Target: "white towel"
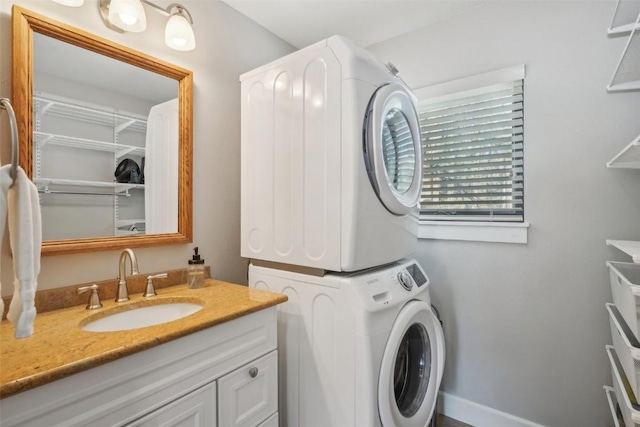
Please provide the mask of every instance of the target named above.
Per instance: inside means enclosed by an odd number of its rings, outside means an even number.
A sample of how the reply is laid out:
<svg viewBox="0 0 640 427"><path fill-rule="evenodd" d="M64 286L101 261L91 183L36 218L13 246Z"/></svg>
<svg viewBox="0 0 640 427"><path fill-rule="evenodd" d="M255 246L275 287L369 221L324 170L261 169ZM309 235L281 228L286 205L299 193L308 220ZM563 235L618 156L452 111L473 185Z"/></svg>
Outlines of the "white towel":
<svg viewBox="0 0 640 427"><path fill-rule="evenodd" d="M23 169L18 166L15 184L8 189L7 206L10 244L12 250L15 280L14 281L14 292L7 317L15 326L15 338L28 338L33 332L33 324L36 313L34 301L37 287L37 279L40 269L40 258L42 239L41 215L37 188L27 176Z"/></svg>
<svg viewBox="0 0 640 427"><path fill-rule="evenodd" d="M10 171L11 165L0 167L0 260L1 258L2 242L4 234L7 216L7 201L8 189L12 182L10 175ZM4 302L0 297L0 317L4 312ZM0 288L1 290L1 283Z"/></svg>

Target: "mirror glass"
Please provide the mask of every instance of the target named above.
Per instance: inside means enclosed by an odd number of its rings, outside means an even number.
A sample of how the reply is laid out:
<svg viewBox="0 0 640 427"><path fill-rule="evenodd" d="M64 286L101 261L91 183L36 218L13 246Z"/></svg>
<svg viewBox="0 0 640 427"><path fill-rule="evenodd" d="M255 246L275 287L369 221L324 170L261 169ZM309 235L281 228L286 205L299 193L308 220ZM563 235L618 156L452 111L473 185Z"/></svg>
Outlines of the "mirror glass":
<svg viewBox="0 0 640 427"><path fill-rule="evenodd" d="M32 178L39 190L44 240L72 239L177 232L177 214L178 120L177 109L178 85L175 80L37 33L33 37L33 163Z"/></svg>
<svg viewBox="0 0 640 427"><path fill-rule="evenodd" d="M191 109L192 77L191 72L18 7L13 7L14 28L13 51L16 75L13 95L20 136L20 163L38 188L42 213L43 253L67 253L91 250L105 250L191 241ZM29 88L26 96L21 96L15 87Z"/></svg>

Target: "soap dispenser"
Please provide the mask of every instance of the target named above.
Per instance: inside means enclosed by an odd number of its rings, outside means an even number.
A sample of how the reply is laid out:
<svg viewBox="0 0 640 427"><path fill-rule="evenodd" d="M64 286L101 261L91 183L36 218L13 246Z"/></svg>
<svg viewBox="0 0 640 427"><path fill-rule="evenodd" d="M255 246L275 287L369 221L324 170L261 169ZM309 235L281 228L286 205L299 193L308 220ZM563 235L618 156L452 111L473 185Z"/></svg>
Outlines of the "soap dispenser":
<svg viewBox="0 0 640 427"><path fill-rule="evenodd" d="M190 260L188 261L187 278L188 287L192 289L196 288L200 288L204 286L205 276L205 272L204 259L202 259L198 253L198 247L194 247L194 254Z"/></svg>

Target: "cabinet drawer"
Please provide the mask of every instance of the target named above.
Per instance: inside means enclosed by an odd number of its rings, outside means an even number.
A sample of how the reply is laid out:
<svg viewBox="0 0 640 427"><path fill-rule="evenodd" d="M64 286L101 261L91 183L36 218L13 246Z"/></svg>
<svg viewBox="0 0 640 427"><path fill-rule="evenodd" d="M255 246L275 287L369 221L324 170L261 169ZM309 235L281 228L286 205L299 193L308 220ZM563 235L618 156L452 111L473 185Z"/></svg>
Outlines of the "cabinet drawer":
<svg viewBox="0 0 640 427"><path fill-rule="evenodd" d="M218 380L219 410L219 425L227 427L252 427L257 426L277 411L277 350L270 353L237 369Z"/></svg>
<svg viewBox="0 0 640 427"><path fill-rule="evenodd" d="M212 427L216 425L216 383L212 382L153 412L127 425L127 427L153 427L157 426L170 427L175 426Z"/></svg>

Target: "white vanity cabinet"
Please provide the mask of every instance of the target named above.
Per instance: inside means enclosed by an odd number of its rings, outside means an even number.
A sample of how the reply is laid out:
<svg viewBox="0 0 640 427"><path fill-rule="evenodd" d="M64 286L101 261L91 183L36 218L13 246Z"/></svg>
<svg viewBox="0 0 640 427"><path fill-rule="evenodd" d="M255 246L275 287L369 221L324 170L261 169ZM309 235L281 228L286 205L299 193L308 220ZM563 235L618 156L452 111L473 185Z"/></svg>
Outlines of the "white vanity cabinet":
<svg viewBox="0 0 640 427"><path fill-rule="evenodd" d="M1 423L3 427L18 426L41 427L64 426L182 426L223 427L240 426L269 427L277 425L277 349L276 308L272 306L166 343L0 400ZM95 333L95 339L115 339L108 333Z"/></svg>

